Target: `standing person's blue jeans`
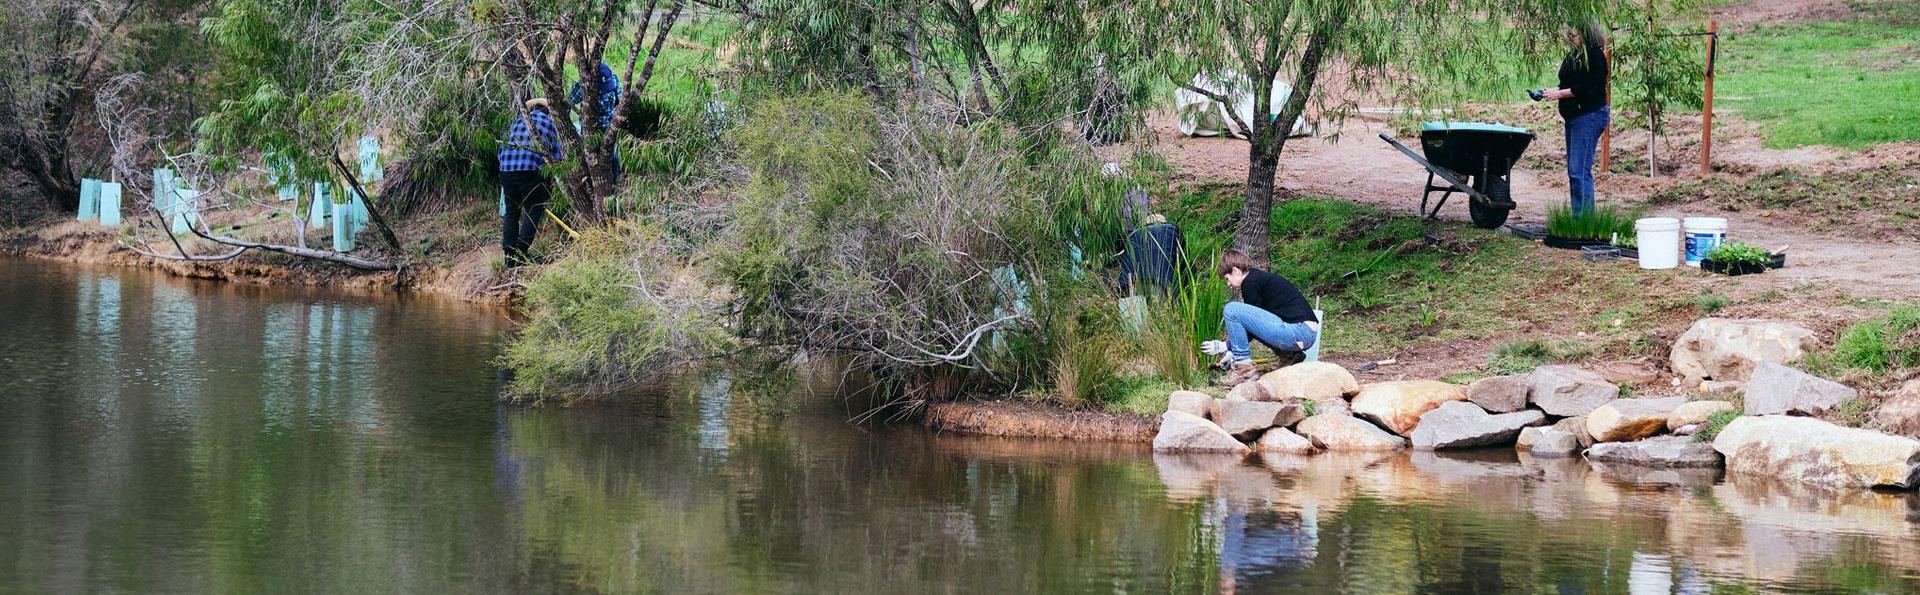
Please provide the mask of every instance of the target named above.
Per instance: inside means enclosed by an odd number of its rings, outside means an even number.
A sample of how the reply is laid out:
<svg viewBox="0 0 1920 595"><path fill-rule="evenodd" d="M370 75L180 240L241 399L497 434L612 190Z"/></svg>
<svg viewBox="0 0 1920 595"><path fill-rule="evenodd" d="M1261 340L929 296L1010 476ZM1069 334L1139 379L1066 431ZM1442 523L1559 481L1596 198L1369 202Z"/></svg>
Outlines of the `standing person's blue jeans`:
<svg viewBox="0 0 1920 595"><path fill-rule="evenodd" d="M1236 363L1247 363L1252 362L1250 336L1276 349L1290 351L1302 351L1316 343L1318 331L1307 322L1287 323L1271 312L1242 302L1227 302L1223 308L1223 316L1228 336L1228 347Z"/></svg>
<svg viewBox="0 0 1920 595"><path fill-rule="evenodd" d="M1566 123L1566 154L1571 205L1574 215L1581 216L1592 213L1595 207L1594 177L1592 171L1596 155L1598 142L1610 120L1609 107L1603 106L1597 110L1568 119Z"/></svg>

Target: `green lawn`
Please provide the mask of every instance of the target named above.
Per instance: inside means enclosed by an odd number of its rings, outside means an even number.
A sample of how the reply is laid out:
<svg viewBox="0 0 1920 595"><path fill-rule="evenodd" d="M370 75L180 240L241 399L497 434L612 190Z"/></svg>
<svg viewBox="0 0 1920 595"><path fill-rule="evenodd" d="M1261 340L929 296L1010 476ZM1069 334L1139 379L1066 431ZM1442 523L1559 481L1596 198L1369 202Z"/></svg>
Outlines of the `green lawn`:
<svg viewBox="0 0 1920 595"><path fill-rule="evenodd" d="M1765 145L1775 149L1822 143L1852 148L1880 142L1920 140L1920 112L1915 103L1920 96L1920 3L1901 0L1874 0L1849 3L1858 12L1842 21L1795 23L1763 27L1749 33L1722 37L1720 69L1716 74L1716 108L1726 109L1757 123L1766 136Z"/></svg>

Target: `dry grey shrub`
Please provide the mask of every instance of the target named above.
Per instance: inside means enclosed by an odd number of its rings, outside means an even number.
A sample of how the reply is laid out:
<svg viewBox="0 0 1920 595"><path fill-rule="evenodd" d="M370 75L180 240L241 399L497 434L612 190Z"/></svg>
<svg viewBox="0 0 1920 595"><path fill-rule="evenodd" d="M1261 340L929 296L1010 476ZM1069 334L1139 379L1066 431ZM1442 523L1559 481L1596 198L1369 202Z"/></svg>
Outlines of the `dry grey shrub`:
<svg viewBox="0 0 1920 595"><path fill-rule="evenodd" d="M860 95L819 95L764 102L737 132L740 160L750 176L727 231L719 266L739 296L742 331L765 344L791 346L807 353L839 353L906 378L908 387L947 393L996 373L987 354L993 332L1031 324L1029 298L1038 298L1033 265L1049 247L1045 200L1020 179L1029 172L1005 141L924 112L877 108Z"/></svg>

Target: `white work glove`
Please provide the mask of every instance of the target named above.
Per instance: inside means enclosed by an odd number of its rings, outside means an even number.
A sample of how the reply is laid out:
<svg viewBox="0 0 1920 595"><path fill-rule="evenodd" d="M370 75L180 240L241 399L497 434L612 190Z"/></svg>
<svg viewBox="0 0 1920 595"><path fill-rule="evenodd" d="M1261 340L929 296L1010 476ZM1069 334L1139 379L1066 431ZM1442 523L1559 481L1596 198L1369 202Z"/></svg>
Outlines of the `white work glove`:
<svg viewBox="0 0 1920 595"><path fill-rule="evenodd" d="M1218 340L1210 340L1201 343L1201 350L1204 354L1211 355L1219 355L1228 353L1229 349L1226 342Z"/></svg>

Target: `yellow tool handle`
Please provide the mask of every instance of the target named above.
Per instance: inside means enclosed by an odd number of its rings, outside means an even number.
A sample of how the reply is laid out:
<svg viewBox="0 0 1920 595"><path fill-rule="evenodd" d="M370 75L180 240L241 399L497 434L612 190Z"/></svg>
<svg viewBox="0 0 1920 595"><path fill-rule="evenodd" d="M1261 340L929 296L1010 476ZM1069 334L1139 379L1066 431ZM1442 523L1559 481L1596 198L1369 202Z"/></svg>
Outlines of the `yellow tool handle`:
<svg viewBox="0 0 1920 595"><path fill-rule="evenodd" d="M575 231L568 226L550 210L542 208L543 210L554 222L574 240L578 240L579 236Z"/></svg>

